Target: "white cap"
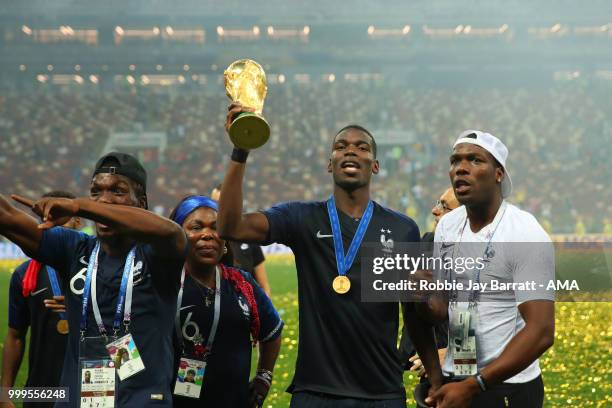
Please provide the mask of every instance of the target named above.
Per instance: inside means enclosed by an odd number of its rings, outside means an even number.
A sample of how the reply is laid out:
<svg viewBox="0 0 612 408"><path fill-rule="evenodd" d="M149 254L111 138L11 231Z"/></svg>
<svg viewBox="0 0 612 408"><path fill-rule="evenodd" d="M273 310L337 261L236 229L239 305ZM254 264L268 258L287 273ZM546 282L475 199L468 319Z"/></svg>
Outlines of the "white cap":
<svg viewBox="0 0 612 408"><path fill-rule="evenodd" d="M453 146L454 149L459 144L468 143L480 146L491 154L501 165L504 169L505 175L501 183L502 191L502 197L505 198L511 194L512 190L512 183L510 175L506 167L506 162L508 155L508 149L498 138L488 133L476 130L466 130L460 134Z"/></svg>

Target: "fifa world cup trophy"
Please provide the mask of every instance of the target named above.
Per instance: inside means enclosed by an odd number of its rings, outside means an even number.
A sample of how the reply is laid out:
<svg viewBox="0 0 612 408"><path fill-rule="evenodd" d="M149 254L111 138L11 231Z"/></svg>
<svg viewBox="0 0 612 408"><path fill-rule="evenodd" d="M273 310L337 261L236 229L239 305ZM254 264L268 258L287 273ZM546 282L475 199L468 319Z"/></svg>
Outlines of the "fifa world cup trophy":
<svg viewBox="0 0 612 408"><path fill-rule="evenodd" d="M255 112L243 112L232 121L229 131L230 139L235 146L246 150L256 149L266 143L270 135L270 128L265 119L261 116L265 97L267 93L267 84L265 72L257 62L247 59L243 59L234 62L225 70L224 75L226 93L233 102L237 102L245 107L252 108Z"/></svg>

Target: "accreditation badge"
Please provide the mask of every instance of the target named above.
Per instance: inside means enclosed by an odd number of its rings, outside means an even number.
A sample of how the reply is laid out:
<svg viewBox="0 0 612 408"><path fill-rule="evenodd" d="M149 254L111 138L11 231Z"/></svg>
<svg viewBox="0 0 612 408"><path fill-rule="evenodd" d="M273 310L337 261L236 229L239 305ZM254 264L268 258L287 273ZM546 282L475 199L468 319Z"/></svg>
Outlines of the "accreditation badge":
<svg viewBox="0 0 612 408"><path fill-rule="evenodd" d="M199 399L200 397L203 380L206 367L206 361L182 357L179 364L176 381L175 383L174 394L191 398Z"/></svg>
<svg viewBox="0 0 612 408"><path fill-rule="evenodd" d="M476 337L475 334L475 324L476 320L473 313L469 310L455 310L450 321L449 330L449 347L451 350L455 377L467 377L476 374L478 370L477 363Z"/></svg>
<svg viewBox="0 0 612 408"><path fill-rule="evenodd" d="M79 343L79 360L80 408L114 408L116 391L115 370L114 362L108 356L105 349L106 338L102 336L98 337L83 337Z"/></svg>
<svg viewBox="0 0 612 408"><path fill-rule="evenodd" d="M144 370L145 367L137 347L131 334L127 333L126 335L106 345L108 355L113 361L120 380L122 381Z"/></svg>

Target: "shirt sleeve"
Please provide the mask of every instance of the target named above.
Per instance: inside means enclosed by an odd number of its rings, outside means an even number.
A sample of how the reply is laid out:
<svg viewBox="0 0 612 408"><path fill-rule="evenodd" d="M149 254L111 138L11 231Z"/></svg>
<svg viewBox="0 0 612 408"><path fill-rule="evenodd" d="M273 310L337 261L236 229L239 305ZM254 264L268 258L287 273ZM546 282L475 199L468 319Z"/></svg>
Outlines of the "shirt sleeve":
<svg viewBox="0 0 612 408"><path fill-rule="evenodd" d="M26 299L22 293L22 280L23 276L20 272L23 266L27 267L27 262L14 271L11 277L9 292L9 305L8 309L9 319L8 326L17 330L26 330L30 324L30 314Z"/></svg>
<svg viewBox="0 0 612 408"><path fill-rule="evenodd" d="M257 245L251 245L252 256L253 268L254 268L261 264L265 261L265 259L261 246Z"/></svg>
<svg viewBox="0 0 612 408"><path fill-rule="evenodd" d="M52 266L59 274L64 275L69 269L72 259L77 255L77 248L82 242L93 238L85 233L61 227L55 227L44 231L40 245L35 257L35 259L44 264ZM66 275L61 277L65 279Z"/></svg>
<svg viewBox="0 0 612 408"><path fill-rule="evenodd" d="M514 251L520 251L520 254L514 255L515 263L513 278L513 282L517 283L530 282L534 282L533 287L528 290L515 290L515 297L517 302L521 303L533 300L555 300L555 293L553 289L547 289L549 282L555 280L555 268L554 247L551 241L534 243L513 243Z"/></svg>
<svg viewBox="0 0 612 408"><path fill-rule="evenodd" d="M178 289L180 282L180 277L182 269L188 249L187 245L184 254L175 258L160 257L155 252L151 245L146 244L142 246L142 251L143 261L146 265L158 287L164 289L172 289L172 291L178 293Z"/></svg>
<svg viewBox="0 0 612 408"><path fill-rule="evenodd" d="M513 282L518 283L529 282L534 283L532 290L515 290L515 296L516 302L521 303L533 300L555 300L555 291L547 288L550 281L554 281L555 277L555 262L554 245L548 235L533 216L527 213L521 229L520 234L512 245L511 250L513 253L514 264L513 273Z"/></svg>
<svg viewBox="0 0 612 408"><path fill-rule="evenodd" d="M248 279L253 287L255 299L256 299L260 321L260 328L259 341L263 343L277 339L281 334L284 324L277 311L274 307L269 297L265 293L261 287L256 283L254 279L249 277Z"/></svg>
<svg viewBox="0 0 612 408"><path fill-rule="evenodd" d="M289 246L293 243L297 222L295 221L300 219L300 203L296 202L290 202L277 205L261 212L267 217L269 224L269 228L268 235L263 245L268 245L272 243L280 243Z"/></svg>

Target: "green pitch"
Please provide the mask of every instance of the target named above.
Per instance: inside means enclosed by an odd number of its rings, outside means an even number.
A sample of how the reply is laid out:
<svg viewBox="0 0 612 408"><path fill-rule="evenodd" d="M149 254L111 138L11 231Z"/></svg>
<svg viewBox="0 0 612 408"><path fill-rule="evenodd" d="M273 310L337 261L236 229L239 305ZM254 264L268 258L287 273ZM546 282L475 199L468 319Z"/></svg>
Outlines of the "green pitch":
<svg viewBox="0 0 612 408"><path fill-rule="evenodd" d="M612 303L557 303L555 346L541 358L546 391L546 408L591 407L612 407L612 365L610 361L612 338ZM273 293L273 301L286 324L283 334L282 349L274 372L274 383L265 404L266 407L285 407L289 405L290 395L284 392L291 380L297 351L298 327L298 315L295 270L292 260L277 259L268 261L266 265ZM6 331L8 286L10 270L5 265L0 272L0 317L0 338L3 342ZM414 384L418 381L415 375L406 374L404 379L409 397ZM17 386L22 386L26 376L25 365L18 375ZM408 406L415 406L409 402Z"/></svg>

